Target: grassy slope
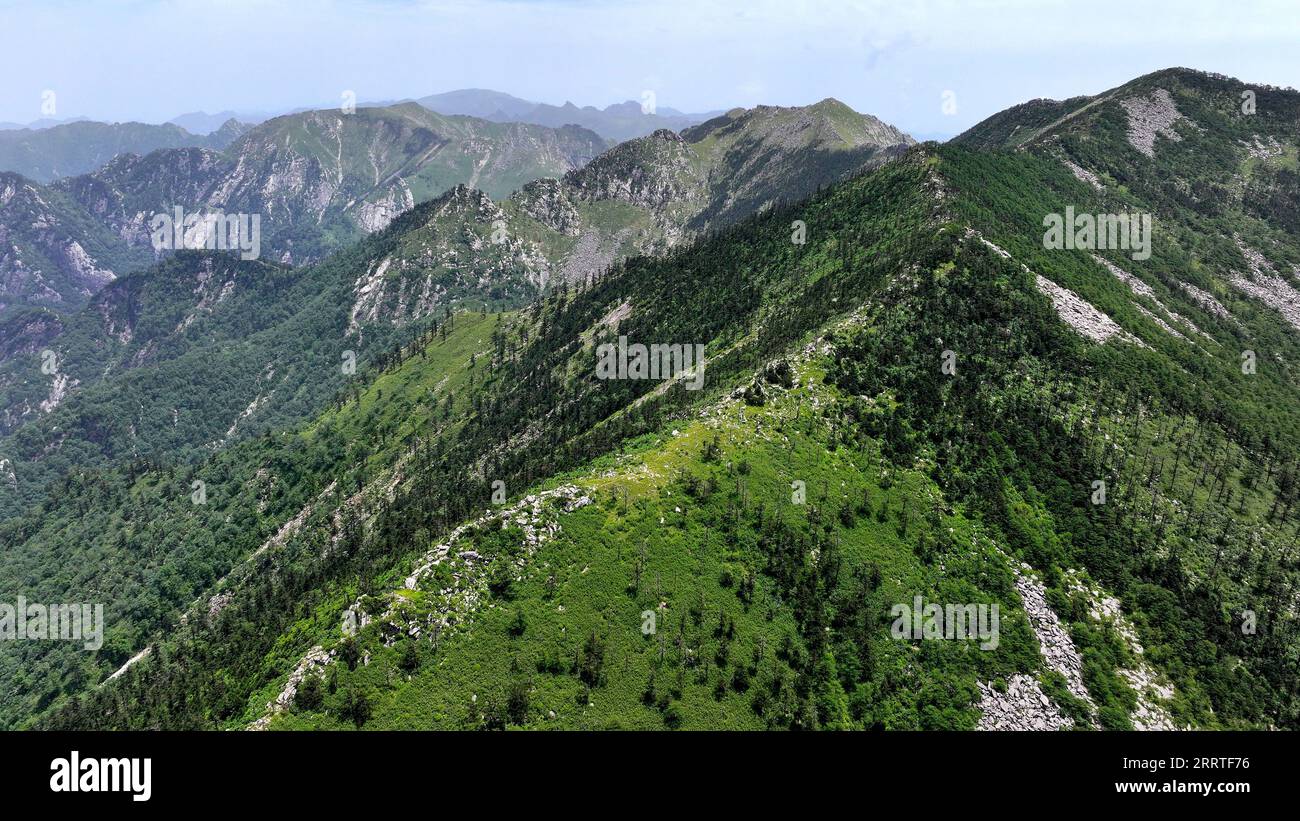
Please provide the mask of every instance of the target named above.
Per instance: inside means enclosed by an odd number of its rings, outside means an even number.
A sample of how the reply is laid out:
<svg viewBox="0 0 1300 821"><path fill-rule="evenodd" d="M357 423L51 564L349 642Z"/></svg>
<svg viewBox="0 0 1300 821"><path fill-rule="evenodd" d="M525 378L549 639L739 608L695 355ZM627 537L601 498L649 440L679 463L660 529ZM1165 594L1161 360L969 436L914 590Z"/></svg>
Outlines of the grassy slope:
<svg viewBox="0 0 1300 821"><path fill-rule="evenodd" d="M418 671L403 670L404 645L372 646L374 658L354 671L339 669L324 711L283 716L273 727L343 727L347 722L332 714L352 686L374 693L372 728L475 727L491 722L493 705L506 705L513 681L526 681L530 690L524 726L567 728L763 728L768 723L751 705L776 679L795 679L781 652L783 639L797 635L797 620L769 577L758 575L754 593L742 594L741 580L762 564L754 516L759 506L805 530L807 519L846 507L851 521L832 521L844 565L839 590L852 596L858 568L878 567L883 579L875 602L909 601L916 590L935 600L1000 601L1003 614L1002 652L984 655L968 645L899 643L874 630L868 653L878 681L860 684L847 669L848 693L842 683L823 694L832 725L901 728L973 727L974 681L1037 668L1037 651L1002 558L970 522L958 514L926 521L923 511L939 492L922 471L888 471L884 484L873 453L829 448L830 422L806 410L814 398L824 403L837 393L809 366L810 383L760 408L729 400L702 419L641 437L621 454L554 481L574 482L597 503L560 517L561 535L540 550L509 594L495 597L473 618L472 627L437 645L420 642ZM916 549L935 525L974 545L941 571L919 559ZM593 632L602 640L604 683L593 689L568 668ZM684 475L719 484L716 492L690 494ZM316 618L318 642L338 637L336 622ZM796 478L807 486L806 504L794 503L790 485ZM642 633L645 610L657 610L655 635ZM841 664L857 670L859 656L840 645ZM774 721L796 726L807 718L776 711ZM256 709L275 693L263 690L253 701ZM473 546L486 552L492 536L485 534ZM701 458L715 437L719 451ZM518 613L527 627L516 636ZM749 513L733 524L738 506ZM720 616L731 626L721 635ZM400 583L401 570L386 579Z"/></svg>

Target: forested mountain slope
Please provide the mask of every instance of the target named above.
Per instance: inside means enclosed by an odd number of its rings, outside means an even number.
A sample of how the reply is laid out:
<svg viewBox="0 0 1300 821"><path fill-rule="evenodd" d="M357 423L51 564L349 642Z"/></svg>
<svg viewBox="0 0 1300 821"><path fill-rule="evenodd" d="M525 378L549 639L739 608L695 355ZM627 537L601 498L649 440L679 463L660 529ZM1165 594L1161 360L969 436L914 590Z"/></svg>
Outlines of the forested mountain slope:
<svg viewBox="0 0 1300 821"><path fill-rule="evenodd" d="M110 638L96 655L32 642L0 649L6 726L152 728L321 727L1050 728L1295 727L1300 640L1296 623L1298 336L1288 314L1297 236L1248 182L1272 158L1273 184L1285 187L1283 131L1230 120L1239 89L1227 80L1174 71L1145 78L1066 122L1095 124L1014 150L928 145L793 204L777 205L655 257L632 257L591 278L555 282L544 297L517 312L424 313L401 351L368 359L315 420L229 446L186 466L72 471L39 508L2 525L10 552L0 578L53 600L110 600ZM510 238L552 211L519 198L503 205L461 188L378 236L354 261L399 263L404 235L453 236L456 208L475 226L503 209ZM893 606L923 601L1000 606L996 645L893 637ZM1155 219L1148 256L1122 248L1050 249L1043 220L1070 207L1081 213L1149 212ZM617 341L705 346L704 372L667 380L598 378L598 345ZM677 159L635 179L638 203L681 203L695 169L675 142L641 144ZM1192 199L1197 183L1244 176L1242 199ZM1260 159L1237 143L1244 126L1282 145L1282 153ZM336 294L335 325L368 315ZM488 251L504 272L522 244ZM445 245L458 259L476 245L469 239Z"/></svg>
<svg viewBox="0 0 1300 821"><path fill-rule="evenodd" d="M0 511L38 500L52 478L75 466L96 466L123 455L171 462L243 435L310 416L340 383L339 359L345 352L381 349L458 305L518 308L557 282L587 282L630 253L661 253L689 236L775 202L775 192L831 183L856 167L869 167L892 155L907 136L831 100L806 109L761 108L719 119L697 145L667 132L615 148L563 182L548 178L528 183L508 199L494 201L486 193L461 185L409 211L370 239L306 270L188 253L112 284L76 315L58 320L60 331L52 333L43 314L0 329L8 361L0 361L0 394L8 411L0 425L5 434L33 421L37 425L0 442L0 453L14 473L16 488L0 489ZM172 168L175 159L153 154L141 164ZM720 180L726 177L746 198L730 198ZM304 332L319 342L303 352ZM103 171L138 163L130 157Z"/></svg>
<svg viewBox="0 0 1300 821"><path fill-rule="evenodd" d="M362 454L377 450L385 456L375 462L379 465L396 463L408 449L414 448L419 455L406 455L406 460L417 459L408 475L421 484L421 489L409 496L412 491L402 488L399 496L412 502L418 497L420 506L433 505L429 512L416 515L414 511L392 512L393 522L405 521L416 529L439 526L431 522L427 525L417 524L421 518L429 514L452 523L469 512L469 503L478 506L464 491L464 469L479 460L486 450L475 443L484 437L493 442L502 442L501 431L494 431L488 422L476 424L462 435L459 430L475 417L474 408L484 413L491 411L492 417L507 421L511 427L527 424L529 418L536 418L531 411L525 416L518 415L517 403L523 401L535 409L553 401L549 390L541 392L533 379L521 378L527 372L520 363L512 366L508 374L505 370L507 362L504 349L493 361L492 352L496 344L505 345L508 341L505 336L499 337L499 342L488 335L481 346L477 366L470 377L472 390L465 391L438 389L431 395L416 394L410 401L419 400L421 409L428 404L442 412L411 410L408 415L398 414L395 420L402 428L414 424L413 434L396 436L384 425L374 422L356 428L356 443ZM283 524L302 512L302 507L338 479L334 489L319 506L311 505L318 512L312 520L313 532L316 520L327 521L332 520L334 507L353 495L359 487L368 488L366 492L383 500L389 478L386 474L371 476L371 468L351 450L339 445L349 440L334 436L304 450L293 444L285 454L293 463L303 457L306 461L291 469L292 477L276 468L262 475L262 481L269 481L284 492L283 500L289 503L287 508L267 499L272 506L258 513L258 505L250 506L248 515L255 517L249 524L238 528L250 540L263 540ZM145 546L155 542L147 534L153 529L134 515L131 522L112 523L120 518L120 491L112 491L114 487L126 488L119 483L126 481L133 485L139 481L113 471L98 474L95 481L107 482L102 500L93 506L102 505L102 516L94 514L87 507L76 520L77 536L58 535L68 523L60 524L62 517L49 507L39 515L34 513L26 518L26 523L16 522L12 524L16 533L37 525L39 533L32 532L29 538L32 543L52 546L70 538L74 542L92 533L98 533L91 543L115 550L152 549ZM462 467L454 469L449 466L436 468L438 475L456 474L459 478L431 494L423 489L424 481L434 482L434 467L425 465L431 447L457 449L455 460ZM143 503L140 512L151 517L156 512L164 518L156 520L160 526L166 520L167 543L175 546L210 543L209 537L187 538L188 526L178 521L174 515L163 514L155 503ZM719 303L705 314L688 311L691 321L707 322L713 325L723 322L739 331L736 321L741 317L730 306ZM139 648L139 643L156 630L158 623L144 618L137 624L134 619L119 624L133 652ZM187 568L185 572L172 571L176 580L189 579L183 596L170 595L164 598L174 607L187 601L195 594L187 591L202 589L205 573L195 573L196 568ZM227 458L239 458L242 465L249 457L227 456L245 448L252 448L254 454L267 447L278 450L281 444L288 444L288 440L278 436L250 441L245 444L218 454L213 460L220 462ZM574 417L546 432L546 442L538 441L532 446L545 451L547 460L561 455L550 444L554 437L567 437L580 420ZM205 516L223 516L222 510L232 514L235 510L224 505L234 504L229 492L210 492L207 496L207 507L197 510ZM525 392L509 398L509 408L505 404L506 399L494 400L488 407L482 404L487 396L483 384L490 377L493 386L510 386L511 390ZM400 409L404 403L398 403L387 388L377 385L376 391L382 391L382 396L374 396L374 411L386 414ZM538 355L550 356L561 351L562 347L552 347L554 336L547 333L544 343L526 347ZM56 666L45 676L37 677L42 683L36 689L44 689L56 680L55 690L62 692L65 686ZM154 584L138 584L131 587L149 599L157 599L160 589ZM181 561L175 549L158 551L155 563L166 564ZM187 493L181 498L172 497L169 490L189 485L178 481L168 485L167 498L184 508L191 503ZM112 656L106 656L98 662L103 670L125 660L125 648ZM350 547L342 553L334 554L324 561L332 566L327 572L335 572L335 561L351 562L344 556L354 550ZM122 561L113 564L126 573L136 573L143 563ZM233 556L250 554L252 542L241 539L241 546L231 546ZM661 302L652 315L665 316L676 315L670 309L670 300ZM643 281L633 272L618 278L624 288ZM255 584L271 579L274 574L266 571L250 575L248 582ZM770 263L770 277L784 277L778 267L781 260L773 259ZM69 582L56 573L46 577L49 584L58 586ZM276 548L264 552L260 560L269 561L282 553ZM247 637L253 641L270 640L270 633L260 629L257 636ZM164 603L150 609L166 619L167 607ZM358 369L358 378L364 380L373 379L373 374L364 369ZM410 550L391 543L382 551L386 552L396 548L399 553L406 553ZM567 300L568 288L560 288L554 300ZM657 304L652 291L645 291L648 306ZM370 562L372 553L367 549L356 559ZM515 335L510 345L521 346L525 344L521 336ZM245 491L264 495L267 491L249 487ZM784 322L785 312L777 312L775 321ZM755 259L762 259L761 248L754 247ZM70 497L66 492L59 492L55 498L62 500ZM407 359L407 366L418 360L419 353ZM436 387L442 379L435 374L430 377ZM300 544L296 539L286 539L285 546ZM586 299L583 309L590 309L595 303ZM435 437L433 433L448 425L446 432ZM89 493L75 493L76 498L88 499ZM221 483L213 478L207 484L213 488ZM759 300L759 291L753 290L750 299ZM445 439L445 444L433 445L434 438ZM453 326L464 321L462 315L454 318ZM249 681L238 684L246 694ZM352 514L342 513L339 526ZM194 526L206 531L207 525L196 522ZM426 355L433 356L437 353L431 345ZM242 595L235 595L231 601L243 601ZM47 690L38 700L45 699L51 695ZM363 397L359 410L369 404ZM442 514L435 511L443 505L446 509ZM637 266L650 265L649 261L641 261ZM31 671L32 665L24 665L24 671ZM365 510L355 510L359 518ZM252 458L260 463L262 455ZM29 551L23 550L18 555L27 555ZM597 412L600 408L593 406L591 412ZM515 360L523 353L510 356ZM180 552L190 556L189 549ZM541 470L540 465L528 470ZM221 528L222 532L230 533L229 529ZM671 283L664 281L663 286L668 287ZM378 433L382 441L373 438ZM407 525L401 525L405 535ZM435 344L442 344L440 336ZM453 401L455 405L454 412L450 406ZM202 478L196 473L192 479ZM305 483L298 483L299 475ZM82 532L82 527L93 528ZM223 538L214 533L212 538ZM41 567L39 562L30 567ZM257 521L257 527L248 526ZM890 184L882 180L879 185ZM311 570L310 575L321 571ZM522 327L516 334L524 333ZM285 514L275 514L282 509Z"/></svg>
<svg viewBox="0 0 1300 821"><path fill-rule="evenodd" d="M367 584L331 587L341 594L304 613L266 661L282 671L243 714L277 726L840 727L1174 727L1293 726L1296 718L1295 426L1285 417L1251 414L1255 402L1296 404L1296 384L1279 374L1244 382L1235 353L1205 354L1199 376L1183 369L1139 311L1120 334L1097 344L1064 322L1035 268L1061 277L1083 265L1115 278L1090 258L1009 257L1021 214L1077 193L1070 173L1031 158L980 155L955 148L913 157L788 213L755 222L665 261L618 272L535 326L552 330L523 361L534 380L511 384L465 427L486 500L490 476L511 483L552 473L516 505L493 509ZM586 375L610 316L629 338L710 339L707 396L631 382L596 384ZM889 606L917 595L932 601L995 601L1003 605L1002 643L987 654L962 643L896 641L889 636ZM546 422L499 427L493 405L537 408L540 393ZM1192 302L1179 314L1226 347L1233 335ZM794 215L807 220L812 248L790 245L784 229ZM923 226L937 229L931 244L893 244ZM740 319L715 325L714 305L730 305ZM893 222L872 222L870 202L894 215ZM1037 204L1020 190L1035 179L1041 187ZM956 373L943 373L944 351L956 353ZM434 486L412 479L416 499ZM1257 341L1274 331L1261 316ZM856 227L827 217L853 213ZM364 624L354 638L338 628ZM1099 505L1096 481L1110 486Z"/></svg>
<svg viewBox="0 0 1300 821"><path fill-rule="evenodd" d="M40 346L14 344L14 354L0 365L0 386L7 408L0 448L12 481L0 488L0 509L8 516L40 503L52 482L69 473L137 460L164 464L187 463L250 433L274 429L315 414L346 383L349 371L385 354L393 343L419 331L419 323L358 322L353 314L352 293L358 273L390 255L432 206L427 203L406 215L403 222L313 266L295 268L208 252L183 252L147 270L112 282L79 313L60 322L59 331L43 338ZM438 313L451 310L453 301L438 302Z"/></svg>

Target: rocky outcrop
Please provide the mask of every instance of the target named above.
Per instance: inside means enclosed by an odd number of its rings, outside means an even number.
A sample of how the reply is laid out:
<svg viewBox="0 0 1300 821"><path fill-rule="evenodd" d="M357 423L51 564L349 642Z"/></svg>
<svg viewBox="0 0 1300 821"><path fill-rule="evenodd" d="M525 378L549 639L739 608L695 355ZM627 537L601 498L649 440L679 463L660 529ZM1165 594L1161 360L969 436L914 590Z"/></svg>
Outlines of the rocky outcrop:
<svg viewBox="0 0 1300 821"><path fill-rule="evenodd" d="M1261 253L1245 245L1239 237L1234 237L1238 248L1246 259L1250 274L1234 273L1229 280L1233 287L1277 311L1288 324L1300 331L1300 292L1290 282L1278 275L1276 270Z"/></svg>
<svg viewBox="0 0 1300 821"><path fill-rule="evenodd" d="M1071 592L1083 596L1088 605L1090 618L1111 627L1125 644L1135 661L1134 666L1117 671L1137 696L1137 705L1129 716L1136 730L1179 730L1165 704L1175 696L1174 689L1148 662L1134 626L1123 613L1120 603L1115 597L1107 595L1099 586L1088 582L1077 572L1069 572L1068 583Z"/></svg>
<svg viewBox="0 0 1300 821"><path fill-rule="evenodd" d="M1035 282L1038 290L1048 296L1059 317L1074 330L1091 341L1101 344L1114 337L1118 337L1139 345L1143 344L1126 332L1108 316L1069 289L1063 287L1040 275L1036 275Z"/></svg>
<svg viewBox="0 0 1300 821"><path fill-rule="evenodd" d="M453 549L466 533L480 528L517 526L522 530L525 551L529 556L542 543L559 532L558 522L544 520L543 505L549 501L555 501L565 513L574 511L591 503L591 499L576 486L565 485L554 489L526 497L518 503L494 512L489 510L484 516L456 528L445 541L428 552L417 564L413 572L405 581L405 588L415 589L432 568L447 560ZM476 554L469 556L462 552L456 555L460 558L475 561L479 558Z"/></svg>
<svg viewBox="0 0 1300 821"><path fill-rule="evenodd" d="M1013 564L1012 569L1015 576L1015 584L1040 646L1040 651L1048 668L1060 674L1065 680L1067 688L1072 695L1086 703L1092 710L1096 709L1082 678L1082 659L1070 636L1046 600L1046 589L1028 565L1022 563L1018 568Z"/></svg>
<svg viewBox="0 0 1300 821"><path fill-rule="evenodd" d="M151 655L152 651L152 646L148 646L131 657L120 667L105 680L106 682L114 680L125 674L134 665Z"/></svg>
<svg viewBox="0 0 1300 821"><path fill-rule="evenodd" d="M1067 168L1079 180L1086 183L1099 192L1104 191L1104 187L1097 175L1075 163L1067 158L1061 160Z"/></svg>
<svg viewBox="0 0 1300 821"><path fill-rule="evenodd" d="M48 397L38 404L42 413L48 413L55 409L66 397L70 389L76 385L76 380L71 380L66 373L55 373L53 377Z"/></svg>
<svg viewBox="0 0 1300 821"><path fill-rule="evenodd" d="M310 676L323 676L325 670L337 654L316 645L308 651L290 674L285 684L274 700L267 705L267 713L252 723L247 729L256 731L265 730L274 716L287 710L292 706L299 687Z"/></svg>
<svg viewBox="0 0 1300 821"><path fill-rule="evenodd" d="M350 632L376 622L384 641L389 646L404 636L415 639L431 631L441 640L467 628L474 612L488 595L487 567L493 556L485 556L472 549L460 549L466 536L486 528L517 528L521 537L520 549L513 563L521 574L538 548L560 532L559 516L591 504L591 498L575 485L564 485L523 499L460 525L442 542L419 558L403 586L409 590L422 589L435 568L444 565L450 567L450 587L426 591L426 599L433 602L432 608L421 616L413 614L399 593L387 595L387 607L381 615L370 617L359 598L346 612L352 615ZM267 704L265 714L250 725L249 730L265 730L276 715L289 709L300 684L309 675L322 674L337 655L337 650L318 645L310 649L292 671L275 699Z"/></svg>
<svg viewBox="0 0 1300 821"><path fill-rule="evenodd" d="M980 693L980 699L977 705L982 714L975 728L981 731L1050 731L1067 729L1074 725L1072 721L1061 713L1059 708L1042 690L1036 678L1025 674L1017 674L1008 679L1004 688L995 684L977 683Z"/></svg>
<svg viewBox="0 0 1300 821"><path fill-rule="evenodd" d="M1170 93L1161 87L1147 95L1132 97L1119 101L1128 117L1128 142L1141 153L1148 157L1154 157L1157 137L1163 137L1174 142L1181 141L1182 137L1173 127L1175 123L1185 119L1179 112Z"/></svg>
<svg viewBox="0 0 1300 821"><path fill-rule="evenodd" d="M610 236L595 230L584 230L577 243L562 261L558 276L563 282L581 282L598 277L608 269L623 255L626 243L632 233L631 229L624 229Z"/></svg>
<svg viewBox="0 0 1300 821"><path fill-rule="evenodd" d="M60 316L52 311L41 309L18 314L0 323L0 362L19 356L32 354L41 351L64 330L64 322Z"/></svg>
<svg viewBox="0 0 1300 821"><path fill-rule="evenodd" d="M1007 558L1017 591L1038 643L1044 665L1061 676L1069 693L1084 703L1094 715L1096 707L1082 679L1082 659L1069 634L1047 601L1045 587L1028 564ZM976 729L993 730L1058 730L1073 726L1073 721L1061 714L1059 706L1043 692L1039 683L1033 676L1021 674L1008 679L1005 687L987 683L979 682L981 719Z"/></svg>
<svg viewBox="0 0 1300 821"><path fill-rule="evenodd" d="M1207 312L1219 318L1227 320L1233 319L1230 313L1214 296L1192 284L1180 281L1179 287Z"/></svg>
<svg viewBox="0 0 1300 821"><path fill-rule="evenodd" d="M1195 326L1191 321L1166 306L1158 297L1153 289L1137 277L1097 254L1091 254L1094 261L1105 268L1132 291L1134 295L1148 299L1170 319L1180 323L1193 332L1209 339L1208 335ZM1173 328L1161 318L1138 303L1137 308L1165 331L1178 338L1185 339L1184 335Z"/></svg>
<svg viewBox="0 0 1300 821"><path fill-rule="evenodd" d="M573 203L565 193L564 187L559 180L552 178L544 178L527 184L512 197L529 216L551 229L567 236L579 236L581 218Z"/></svg>
<svg viewBox="0 0 1300 821"><path fill-rule="evenodd" d="M623 202L658 212L676 204L703 199L704 180L695 172L695 155L682 137L670 131L660 130L646 137L622 143L594 160L585 167L566 175L563 182L575 199L591 201L611 200Z"/></svg>
<svg viewBox="0 0 1300 821"><path fill-rule="evenodd" d="M1136 309L1155 324L1167 333L1179 339L1186 340L1186 337L1180 332L1172 327L1162 318L1140 304L1135 304Z"/></svg>
<svg viewBox="0 0 1300 821"><path fill-rule="evenodd" d="M1270 135L1264 140L1258 135L1253 135L1250 143L1239 140L1238 145L1242 146L1249 157L1260 160L1267 160L1284 154L1285 148L1276 138Z"/></svg>
<svg viewBox="0 0 1300 821"><path fill-rule="evenodd" d="M1034 275L1036 288L1049 298L1059 317L1074 330L1089 339L1100 344L1115 336L1143 347L1144 343L1125 331L1108 316L1073 292L1040 275ZM977 239L994 253L1006 260L1012 260L1012 254L984 237L974 228L967 226L964 237ZM1023 263L1020 268L1027 273L1033 273ZM1104 264L1104 260L1094 257Z"/></svg>
<svg viewBox="0 0 1300 821"><path fill-rule="evenodd" d="M387 227L396 217L413 207L415 200L409 187L399 178L398 183L390 188L379 198L361 203L356 209L356 220L361 229L370 234Z"/></svg>

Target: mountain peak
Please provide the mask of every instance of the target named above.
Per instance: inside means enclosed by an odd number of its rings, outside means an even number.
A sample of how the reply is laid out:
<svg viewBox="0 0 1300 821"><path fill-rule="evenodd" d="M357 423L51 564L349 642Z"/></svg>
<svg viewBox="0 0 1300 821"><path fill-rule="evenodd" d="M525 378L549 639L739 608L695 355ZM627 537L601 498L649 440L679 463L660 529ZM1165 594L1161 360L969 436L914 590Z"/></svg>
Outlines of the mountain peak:
<svg viewBox="0 0 1300 821"><path fill-rule="evenodd" d="M685 141L679 133L667 128L658 129L650 134L648 138L672 142L680 143Z"/></svg>
<svg viewBox="0 0 1300 821"><path fill-rule="evenodd" d="M807 107L812 110L839 111L847 111L857 113L851 107L834 97L827 97Z"/></svg>
<svg viewBox="0 0 1300 821"><path fill-rule="evenodd" d="M761 105L749 109L737 108L699 125L683 130L682 135L688 142L702 142L709 139L725 139L727 135L743 131L762 132L791 146L799 144L823 144L840 147L908 145L916 142L904 132L870 115L860 113L835 98L826 98L814 104L790 107Z"/></svg>
<svg viewBox="0 0 1300 821"><path fill-rule="evenodd" d="M1000 111L953 139L969 146L988 148L1023 148L1030 144L1095 129L1108 134L1105 123L1098 119L1104 112L1131 125L1134 133L1155 129L1176 143L1180 138L1176 128L1202 129L1196 118L1205 118L1217 122L1215 128L1225 134L1238 131L1247 121L1241 121L1241 91L1251 90L1262 96L1259 110L1269 115L1258 118L1257 129L1269 130L1274 117L1293 120L1300 112L1300 97L1295 90L1245 82L1225 75L1181 67L1172 67L1148 73L1101 93L1062 100L1037 99ZM1133 142L1143 154L1152 155L1147 136ZM1249 140L1249 134L1237 134L1238 138ZM1221 119L1226 116L1235 120L1231 123ZM1268 104L1263 104L1263 95L1268 95Z"/></svg>
<svg viewBox="0 0 1300 821"><path fill-rule="evenodd" d="M1139 83L1145 81L1174 79L1181 80L1193 79L1202 80L1212 80L1234 84L1243 84L1241 80L1223 74L1180 66L1160 69L1138 77L1128 84Z"/></svg>

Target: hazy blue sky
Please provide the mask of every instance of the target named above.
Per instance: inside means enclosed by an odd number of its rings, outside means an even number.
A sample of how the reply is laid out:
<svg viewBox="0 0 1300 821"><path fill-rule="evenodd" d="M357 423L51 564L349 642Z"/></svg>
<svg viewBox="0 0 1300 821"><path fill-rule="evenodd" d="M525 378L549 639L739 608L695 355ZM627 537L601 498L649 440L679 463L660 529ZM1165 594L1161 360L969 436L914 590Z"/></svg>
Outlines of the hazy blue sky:
<svg viewBox="0 0 1300 821"><path fill-rule="evenodd" d="M654 91L659 104L693 112L761 103L798 106L833 96L917 135L954 134L992 113L1026 99L1095 93L1155 69L1179 65L1229 74L1250 82L1300 87L1300 8L1295 0L1216 2L1205 0L1035 0L893 0L716 0L353 0L281 0L100 0L0 0L0 120L26 122L42 117L42 93L53 90L57 116L159 122L188 111L248 110L337 105L344 90L354 90L359 100L396 99L467 87L492 88L543 102L605 105ZM941 103L946 90L954 92L957 112L945 115Z"/></svg>

